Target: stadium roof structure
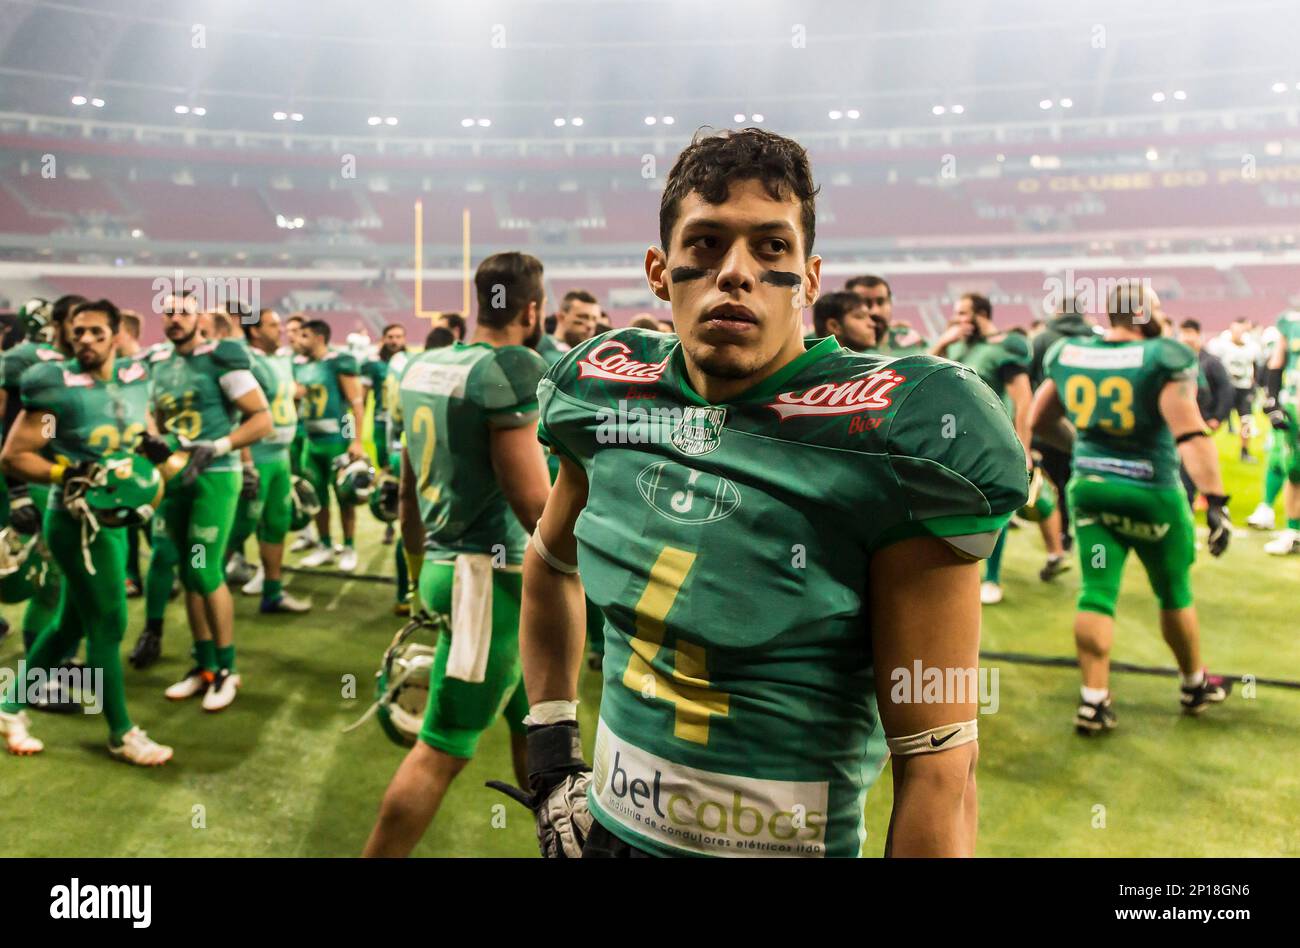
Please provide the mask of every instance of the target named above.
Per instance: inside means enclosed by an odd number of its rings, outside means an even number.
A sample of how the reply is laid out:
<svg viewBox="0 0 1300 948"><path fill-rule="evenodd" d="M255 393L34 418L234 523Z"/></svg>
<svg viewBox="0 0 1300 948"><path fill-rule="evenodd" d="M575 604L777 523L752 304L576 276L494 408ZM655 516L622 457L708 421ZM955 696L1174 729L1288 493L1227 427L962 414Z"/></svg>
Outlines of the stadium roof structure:
<svg viewBox="0 0 1300 948"><path fill-rule="evenodd" d="M1300 25L1288 0L1158 0L1138 5L1121 0L1055 5L1023 0L936 0L922 4L827 0L778 3L614 0L555 0L482 4L425 0L391 0L366 6L339 0L0 0L0 107L8 111L96 118L149 125L331 135L573 139L643 135L650 129L759 124L790 132L1024 121L1056 114L1092 117L1300 104Z"/></svg>

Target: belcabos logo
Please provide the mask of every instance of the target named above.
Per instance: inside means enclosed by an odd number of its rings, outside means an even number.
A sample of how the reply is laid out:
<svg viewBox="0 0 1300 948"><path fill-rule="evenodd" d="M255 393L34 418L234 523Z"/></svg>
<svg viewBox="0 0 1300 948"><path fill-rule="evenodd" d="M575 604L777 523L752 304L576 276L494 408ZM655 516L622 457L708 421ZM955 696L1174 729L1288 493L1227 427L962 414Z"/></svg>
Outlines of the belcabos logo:
<svg viewBox="0 0 1300 948"><path fill-rule="evenodd" d="M607 340L593 348L579 363L579 379L593 378L628 384L644 384L658 382L667 365L667 357L659 363L647 363L630 358L631 348L616 340Z"/></svg>
<svg viewBox="0 0 1300 948"><path fill-rule="evenodd" d="M889 369L840 383L825 382L802 392L782 392L766 406L777 412L781 421L794 417L806 415L828 416L850 414L867 410L882 410L892 405L891 394L906 378Z"/></svg>

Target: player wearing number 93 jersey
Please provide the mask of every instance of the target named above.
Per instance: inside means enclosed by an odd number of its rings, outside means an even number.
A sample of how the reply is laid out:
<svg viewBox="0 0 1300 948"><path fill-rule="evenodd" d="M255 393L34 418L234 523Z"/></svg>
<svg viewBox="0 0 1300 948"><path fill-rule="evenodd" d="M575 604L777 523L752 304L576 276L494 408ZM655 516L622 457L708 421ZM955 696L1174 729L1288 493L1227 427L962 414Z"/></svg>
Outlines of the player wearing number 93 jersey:
<svg viewBox="0 0 1300 948"><path fill-rule="evenodd" d="M997 396L970 371L927 355L890 356L844 351L832 337L803 350L800 309L817 294L821 260L811 254L814 190L805 152L789 139L753 129L697 139L679 158L665 189L660 221L662 245L646 255L650 287L671 306L680 337L633 329L597 336L563 356L540 385L541 438L562 456L561 471L526 559L521 647L530 707L530 791L546 855L858 856L864 842L863 801L891 748L895 756L895 806L889 853L963 854L974 849L974 693L925 704L891 692L916 663L974 669L978 650L978 559L989 554L999 530L1027 494L1025 458ZM590 779L577 753L574 711L583 591L605 616L604 686Z"/></svg>

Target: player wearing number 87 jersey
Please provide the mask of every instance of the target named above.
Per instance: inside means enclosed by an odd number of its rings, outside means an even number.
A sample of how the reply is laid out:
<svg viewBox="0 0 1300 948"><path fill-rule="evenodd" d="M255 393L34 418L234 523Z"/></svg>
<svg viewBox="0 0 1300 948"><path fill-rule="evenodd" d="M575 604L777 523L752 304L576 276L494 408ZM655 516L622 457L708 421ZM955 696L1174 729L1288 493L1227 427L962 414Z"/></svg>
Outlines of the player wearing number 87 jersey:
<svg viewBox="0 0 1300 948"><path fill-rule="evenodd" d="M1183 675L1182 705L1191 714L1227 697L1225 681L1205 674L1201 663L1197 615L1192 603L1190 569L1196 553L1193 518L1179 481L1179 457L1198 490L1208 498L1209 552L1218 557L1227 547L1231 528L1215 449L1196 403L1198 361L1192 349L1157 334L1161 315L1159 296L1141 281L1122 281L1109 300L1111 327L1101 338L1063 338L1048 351L1043 363L1046 377L1035 398L1032 423L1037 435L1065 450L1073 439L1074 473L1066 489L1084 576L1074 625L1083 683L1075 724L1079 734L1103 733L1116 725L1108 688L1113 619L1127 554L1133 549L1141 560L1160 605L1161 628Z"/></svg>
<svg viewBox="0 0 1300 948"><path fill-rule="evenodd" d="M801 309L818 295L821 259L812 255L815 193L805 151L792 140L754 129L698 139L683 152L667 181L660 217L662 247L647 252L649 287L670 305L680 338L638 329L592 338L562 357L540 385L541 436L562 458L560 473L526 558L521 646L530 709L530 789L545 853L583 855L857 856L862 849L864 794L893 748L896 805L886 851L896 855L973 853L975 832L975 693L945 694L926 704L897 692L898 677L923 666L975 671L978 654L978 565L1010 515L1027 497L1026 461L998 399L974 374L927 355L891 357L843 350L833 338L803 350ZM604 687L590 781L576 748L575 696L584 629L583 591L605 616ZM577 802L583 787L595 824L584 846Z"/></svg>

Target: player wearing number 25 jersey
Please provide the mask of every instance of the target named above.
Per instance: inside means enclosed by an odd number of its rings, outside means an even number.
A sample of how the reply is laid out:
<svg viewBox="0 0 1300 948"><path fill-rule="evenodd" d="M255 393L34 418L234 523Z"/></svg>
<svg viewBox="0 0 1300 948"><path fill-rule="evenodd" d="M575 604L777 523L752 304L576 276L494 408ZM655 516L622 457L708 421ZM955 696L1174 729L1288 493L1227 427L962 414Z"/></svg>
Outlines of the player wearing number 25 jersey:
<svg viewBox="0 0 1300 948"><path fill-rule="evenodd" d="M974 668L978 650L978 558L987 556L1010 514L1027 496L1025 455L997 396L971 371L928 355L891 356L846 351L831 337L804 351L800 309L817 294L821 260L811 255L813 187L805 153L795 142L759 130L699 138L678 160L664 192L660 248L647 255L649 286L672 305L677 336L632 329L607 333L577 346L552 368L540 386L541 439L562 456L561 471L526 559L521 647L530 706L530 788L544 854L557 855L858 856L864 843L864 795L893 749L897 792L890 852L960 854L974 849L974 695L914 704L890 690L919 665ZM583 590L604 615L604 684L590 778L576 755L574 705ZM933 779L955 789L951 794L919 789Z"/></svg>
<svg viewBox="0 0 1300 948"><path fill-rule="evenodd" d="M1137 552L1161 607L1161 627L1183 673L1182 705L1196 714L1227 696L1223 680L1205 675L1200 662L1197 618L1192 602L1190 570L1195 554L1195 531L1191 512L1179 481L1179 454L1192 480L1208 500L1209 551L1217 557L1227 548L1230 528L1217 457L1196 403L1197 358L1191 349L1171 339L1150 335L1160 318L1159 296L1137 281L1119 285L1110 300L1111 327L1103 337L1061 339L1043 359L1046 378L1037 395L1032 413L1035 430L1046 439L1058 436L1063 415L1074 429L1074 474L1066 489L1084 576L1074 626L1084 684L1075 722L1079 734L1102 733L1116 726L1108 689L1109 653L1115 611L1127 554Z"/></svg>

